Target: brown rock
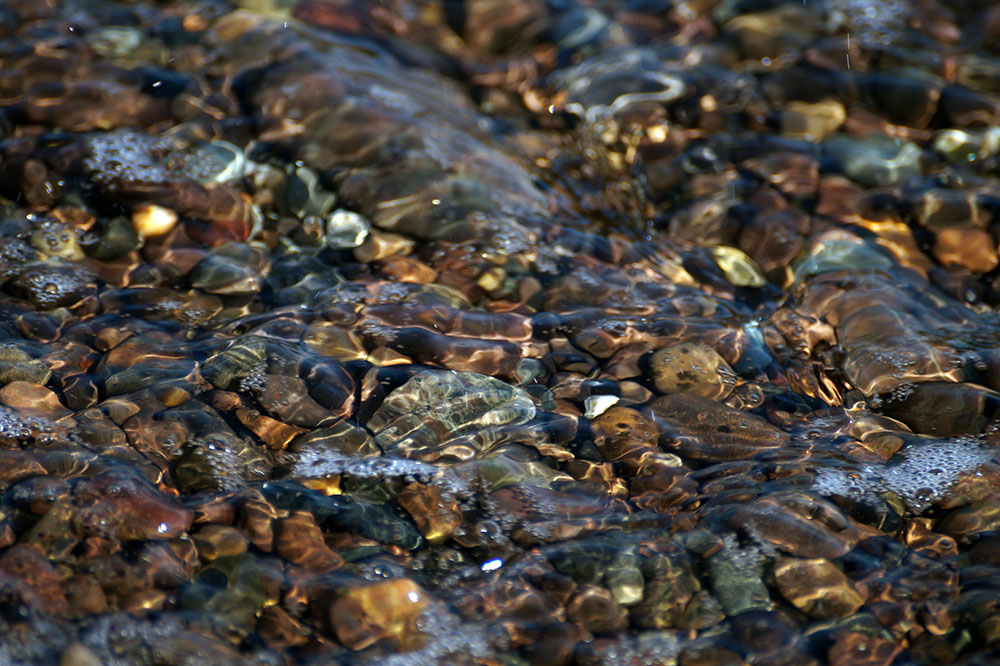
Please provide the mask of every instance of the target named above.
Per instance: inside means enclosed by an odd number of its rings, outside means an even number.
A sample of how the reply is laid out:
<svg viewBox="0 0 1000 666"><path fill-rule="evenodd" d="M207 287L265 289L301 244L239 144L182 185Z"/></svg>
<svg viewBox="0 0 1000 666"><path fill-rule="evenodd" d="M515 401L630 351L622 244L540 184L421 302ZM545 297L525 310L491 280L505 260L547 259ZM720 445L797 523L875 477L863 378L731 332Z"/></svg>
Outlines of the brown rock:
<svg viewBox="0 0 1000 666"><path fill-rule="evenodd" d="M235 413L237 417L243 424L263 441L269 448L279 450L283 449L296 437L307 430L287 424L259 413L258 411L245 408L238 408Z"/></svg>
<svg viewBox="0 0 1000 666"><path fill-rule="evenodd" d="M74 616L92 615L106 612L108 607L107 600L103 591L97 580L90 574L76 575L64 584L64 590Z"/></svg>
<svg viewBox="0 0 1000 666"><path fill-rule="evenodd" d="M426 592L410 579L400 578L349 590L334 601L330 608L329 619L335 633L342 644L353 650L361 650L383 639L387 639L398 649L408 650L421 647L425 641L425 637L416 624L429 602Z"/></svg>
<svg viewBox="0 0 1000 666"><path fill-rule="evenodd" d="M89 536L112 536L120 541L153 539L158 540L172 539L187 531L193 520L193 514L168 495L160 492L138 476L113 469L99 475L80 480L74 487L75 494L74 503L78 508L73 517L73 525L81 534Z"/></svg>
<svg viewBox="0 0 1000 666"><path fill-rule="evenodd" d="M364 343L355 332L333 325L311 324L306 329L303 335L303 341L313 349L325 356L331 357L341 361L364 359L366 355Z"/></svg>
<svg viewBox="0 0 1000 666"><path fill-rule="evenodd" d="M50 418L57 419L73 413L62 405L54 392L44 386L26 381L14 381L5 385L0 391L0 403L11 408L33 410L43 413Z"/></svg>
<svg viewBox="0 0 1000 666"><path fill-rule="evenodd" d="M781 134L789 138L818 142L823 140L843 124L846 118L845 106L830 99L812 104L799 101L790 101L781 113Z"/></svg>
<svg viewBox="0 0 1000 666"><path fill-rule="evenodd" d="M652 404L650 411L661 431L661 443L665 440L682 456L709 461L733 460L749 458L765 451L781 447L789 441L789 435L759 416L720 404L708 398L694 394L677 393L662 397Z"/></svg>
<svg viewBox="0 0 1000 666"><path fill-rule="evenodd" d="M976 384L941 381L930 381L917 384L906 394L905 400L888 402L884 410L885 415L903 422L916 433L944 436L978 434L988 427L990 422L1000 410L1000 393Z"/></svg>
<svg viewBox="0 0 1000 666"><path fill-rule="evenodd" d="M682 653L678 661L678 666L747 666L747 662L742 659L737 653L718 646L697 644Z"/></svg>
<svg viewBox="0 0 1000 666"><path fill-rule="evenodd" d="M975 273L987 273L993 270L1000 262L996 245L991 234L982 229L963 227L951 227L940 230L936 235L933 250L934 257L944 265L959 265Z"/></svg>
<svg viewBox="0 0 1000 666"><path fill-rule="evenodd" d="M715 400L723 400L731 393L736 383L737 377L726 361L712 348L704 344L687 342L671 346L654 353L650 361L650 370L655 387L662 393L691 393Z"/></svg>
<svg viewBox="0 0 1000 666"><path fill-rule="evenodd" d="M53 613L62 614L68 612L69 607L61 587L57 571L44 555L29 546L15 545L5 551L0 558L0 577L10 577L27 585L33 594L26 600L29 604Z"/></svg>
<svg viewBox="0 0 1000 666"><path fill-rule="evenodd" d="M430 485L411 483L397 495L397 501L413 518L422 535L433 545L445 542L463 522L462 516L453 497L445 497L440 488Z"/></svg>
<svg viewBox="0 0 1000 666"><path fill-rule="evenodd" d="M274 521L278 516L277 512L258 492L243 501L240 506L237 525L247 536L256 548L269 553L273 548L274 538Z"/></svg>
<svg viewBox="0 0 1000 666"><path fill-rule="evenodd" d="M813 196L816 192L819 180L819 163L814 157L802 154L789 152L774 152L761 157L752 158L743 162L743 167L766 179L781 192L794 197L802 197Z"/></svg>
<svg viewBox="0 0 1000 666"><path fill-rule="evenodd" d="M859 632L848 632L837 633L834 645L830 649L828 656L830 666L888 666L902 650L902 646L898 642Z"/></svg>
<svg viewBox="0 0 1000 666"><path fill-rule="evenodd" d="M378 261L378 267L381 272L394 281L421 284L427 284L435 281L438 275L436 271L424 263L412 257L394 256Z"/></svg>
<svg viewBox="0 0 1000 666"><path fill-rule="evenodd" d="M978 541L969 553L970 561L975 564L983 564L995 567L1000 567L1000 536L991 536Z"/></svg>
<svg viewBox="0 0 1000 666"><path fill-rule="evenodd" d="M241 554L247 550L247 539L238 529L225 525L207 525L191 536L198 548L199 555L202 560L211 561L217 558Z"/></svg>
<svg viewBox="0 0 1000 666"><path fill-rule="evenodd" d="M811 559L807 560L787 559L775 566L774 573L779 592L792 604L810 616L819 618L842 617L855 613L866 601L849 578L840 571L832 562L826 559Z"/></svg>
<svg viewBox="0 0 1000 666"><path fill-rule="evenodd" d="M354 256L359 262L366 263L381 260L396 255L404 256L410 254L415 246L415 241L396 234L376 230L372 230L366 240L358 247L353 250Z"/></svg>
<svg viewBox="0 0 1000 666"><path fill-rule="evenodd" d="M579 588L566 607L567 618L588 631L599 634L604 633L611 633L624 629L628 622L628 616L625 609L617 603L611 593L603 587L592 585L584 585Z"/></svg>
<svg viewBox="0 0 1000 666"><path fill-rule="evenodd" d="M727 522L731 527L748 531L757 535L783 551L795 556L809 558L833 558L843 556L855 546L859 538L858 532L836 506L831 503L802 493L790 492L772 494L739 507L729 515Z"/></svg>
<svg viewBox="0 0 1000 666"><path fill-rule="evenodd" d="M290 517L279 520L275 541L275 550L282 557L310 571L319 572L333 571L343 565L343 559L325 544L322 533L311 513L296 511Z"/></svg>
<svg viewBox="0 0 1000 666"><path fill-rule="evenodd" d="M655 424L638 411L623 407L612 407L593 421L592 428L595 444L605 458L612 462L621 463L629 472L634 473L646 458L656 453L658 434Z"/></svg>
<svg viewBox="0 0 1000 666"><path fill-rule="evenodd" d="M961 541L971 541L976 535L1000 529L1000 493L994 493L971 505L956 509L945 515L936 526L937 530L952 536Z"/></svg>
<svg viewBox="0 0 1000 666"><path fill-rule="evenodd" d="M0 450L0 488L5 489L10 485L27 478L46 474L46 470L38 460L28 452L19 450Z"/></svg>
<svg viewBox="0 0 1000 666"><path fill-rule="evenodd" d="M73 642L63 652L59 661L59 666L104 666L99 657L89 648L82 644Z"/></svg>
<svg viewBox="0 0 1000 666"><path fill-rule="evenodd" d="M296 620L278 605L271 605L260 611L258 630L266 644L273 649L279 649L300 646L308 642L308 628Z"/></svg>
<svg viewBox="0 0 1000 666"><path fill-rule="evenodd" d="M279 420L294 426L314 427L336 419L334 414L319 404L309 395L306 383L302 378L277 375L267 375L264 386L256 392L256 396L262 407L272 416Z"/></svg>

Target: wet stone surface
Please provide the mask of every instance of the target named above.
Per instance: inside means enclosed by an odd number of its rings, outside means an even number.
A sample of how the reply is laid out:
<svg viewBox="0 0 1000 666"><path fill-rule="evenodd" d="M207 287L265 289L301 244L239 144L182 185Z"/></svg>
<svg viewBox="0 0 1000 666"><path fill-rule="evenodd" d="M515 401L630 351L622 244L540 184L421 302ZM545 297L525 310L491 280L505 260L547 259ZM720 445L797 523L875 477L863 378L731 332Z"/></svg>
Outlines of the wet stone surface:
<svg viewBox="0 0 1000 666"><path fill-rule="evenodd" d="M985 0L754 2L235 0L139 2L9 0L0 9L0 665L459 664L485 666L989 664L1000 647L1000 177L1000 10Z"/></svg>

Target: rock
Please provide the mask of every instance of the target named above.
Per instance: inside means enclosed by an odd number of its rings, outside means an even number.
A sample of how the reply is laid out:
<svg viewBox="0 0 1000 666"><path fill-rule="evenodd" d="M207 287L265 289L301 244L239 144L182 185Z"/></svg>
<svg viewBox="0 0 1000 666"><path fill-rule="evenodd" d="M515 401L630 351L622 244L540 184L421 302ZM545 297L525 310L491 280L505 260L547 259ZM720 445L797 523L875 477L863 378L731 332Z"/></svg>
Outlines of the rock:
<svg viewBox="0 0 1000 666"><path fill-rule="evenodd" d="M397 649L410 650L421 647L428 638L419 628L418 619L430 603L430 599L424 590L410 579L400 578L350 589L333 601L329 610L329 622L341 643L353 651L361 650L381 640L386 640Z"/></svg>
<svg viewBox="0 0 1000 666"><path fill-rule="evenodd" d="M952 265L959 265L975 273L988 273L1000 264L1000 257L997 252L997 246L991 234L982 229L958 227L953 227L939 230L936 235L933 250L934 257L945 266Z"/></svg>
<svg viewBox="0 0 1000 666"><path fill-rule="evenodd" d="M628 622L628 617L625 609L617 603L609 591L601 587L593 585L583 585L578 588L575 595L571 598L566 607L566 615L569 620L577 624L587 631L598 634L611 633L624 629Z"/></svg>
<svg viewBox="0 0 1000 666"><path fill-rule="evenodd" d="M865 598L847 577L831 561L823 559L795 560L787 559L775 565L774 574L780 594L795 606L812 617L823 618L848 616L856 612L865 602Z"/></svg>
<svg viewBox="0 0 1000 666"><path fill-rule="evenodd" d="M60 657L59 666L103 666L103 662L100 659L91 649L80 643L73 642L65 649Z"/></svg>
<svg viewBox="0 0 1000 666"><path fill-rule="evenodd" d="M325 544L322 533L311 514L301 511L296 511L289 516L278 521L275 540L275 550L279 555L309 571L322 573L334 570L343 565L343 559Z"/></svg>
<svg viewBox="0 0 1000 666"><path fill-rule="evenodd" d="M789 138L798 139L814 142L821 142L838 129L844 122L846 118L846 113L843 105L837 101L827 100L816 103L809 103L798 101L790 101L781 112L781 134Z"/></svg>
<svg viewBox="0 0 1000 666"><path fill-rule="evenodd" d="M661 442L678 452L681 456L707 461L731 460L749 458L763 452L781 447L791 441L787 434L761 417L723 405L703 396L691 393L675 393L658 399L649 407L649 412L660 428Z"/></svg>
<svg viewBox="0 0 1000 666"><path fill-rule="evenodd" d="M13 381L0 388L0 404L17 409L44 413L47 418L57 419L69 415L72 411L63 406L54 392L46 387L27 381Z"/></svg>
<svg viewBox="0 0 1000 666"><path fill-rule="evenodd" d="M179 219L176 212L168 208L154 204L146 204L135 209L132 214L131 221L136 233L140 239L162 236L170 232L176 225Z"/></svg>
<svg viewBox="0 0 1000 666"><path fill-rule="evenodd" d="M737 376L723 358L709 346L699 343L689 343L685 342L656 351L650 360L650 370L654 385L660 393L689 393L720 401L726 398L732 391L737 381Z"/></svg>
<svg viewBox="0 0 1000 666"><path fill-rule="evenodd" d="M221 557L228 557L240 554L247 551L247 539L240 531L227 525L210 524L203 527L191 536L198 549L199 557L205 561L211 561Z"/></svg>

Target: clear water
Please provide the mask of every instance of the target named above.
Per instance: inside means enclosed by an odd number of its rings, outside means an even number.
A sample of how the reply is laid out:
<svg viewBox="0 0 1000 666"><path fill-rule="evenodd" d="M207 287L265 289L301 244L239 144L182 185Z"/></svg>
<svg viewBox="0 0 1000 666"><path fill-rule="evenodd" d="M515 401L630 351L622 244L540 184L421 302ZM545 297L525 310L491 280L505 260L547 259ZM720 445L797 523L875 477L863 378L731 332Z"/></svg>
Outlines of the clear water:
<svg viewBox="0 0 1000 666"><path fill-rule="evenodd" d="M1000 119L1000 13L988 2L631 2L266 0L136 3L7 0L0 8L0 664L28 664L855 664L989 664L999 642L1000 524L998 254Z"/></svg>

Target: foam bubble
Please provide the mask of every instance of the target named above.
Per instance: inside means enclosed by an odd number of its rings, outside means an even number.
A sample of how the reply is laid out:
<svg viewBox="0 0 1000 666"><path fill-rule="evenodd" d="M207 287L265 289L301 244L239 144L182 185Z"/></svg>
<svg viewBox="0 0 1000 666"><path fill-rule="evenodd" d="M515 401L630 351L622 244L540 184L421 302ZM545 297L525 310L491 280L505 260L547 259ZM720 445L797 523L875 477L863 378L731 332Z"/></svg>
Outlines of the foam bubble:
<svg viewBox="0 0 1000 666"><path fill-rule="evenodd" d="M128 185L142 183L162 183L170 180L168 172L159 164L154 155L165 150L167 146L165 142L157 137L141 132L126 129L93 135L88 140L89 154L83 163L96 181L105 187L113 189L124 184Z"/></svg>
<svg viewBox="0 0 1000 666"><path fill-rule="evenodd" d="M397 478L423 479L438 474L438 469L433 465L422 462L387 456L370 457L362 458L349 456L334 450L303 450L292 470L292 475L301 478L320 478L338 474L360 478L374 479Z"/></svg>
<svg viewBox="0 0 1000 666"><path fill-rule="evenodd" d="M0 439L8 439L13 440L29 438L40 432L52 432L53 424L45 419L23 415L14 410L4 407L0 407Z"/></svg>
<svg viewBox="0 0 1000 666"><path fill-rule="evenodd" d="M854 470L824 468L817 472L813 487L822 495L835 495L859 500L874 499L887 490L896 493L913 512L920 513L944 497L961 476L992 460L992 455L976 440L968 438L957 438L910 445L886 465L866 465Z"/></svg>
<svg viewBox="0 0 1000 666"><path fill-rule="evenodd" d="M656 666L666 663L674 663L683 645L676 632L658 631L660 632L645 632L636 636L623 638L612 644L601 646L595 660L591 663L609 666L620 664L629 664L633 666Z"/></svg>
<svg viewBox="0 0 1000 666"><path fill-rule="evenodd" d="M424 647L410 652L386 656L381 655L363 663L375 663L388 666L431 666L467 656L472 658L489 659L497 649L503 649L503 645L495 645L502 640L503 631L496 632L496 638L487 635L487 627L473 623L460 623L457 617L442 609L431 607L424 612L418 620L418 626L422 633L429 637L429 641Z"/></svg>

